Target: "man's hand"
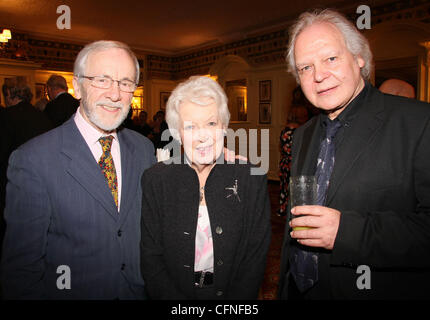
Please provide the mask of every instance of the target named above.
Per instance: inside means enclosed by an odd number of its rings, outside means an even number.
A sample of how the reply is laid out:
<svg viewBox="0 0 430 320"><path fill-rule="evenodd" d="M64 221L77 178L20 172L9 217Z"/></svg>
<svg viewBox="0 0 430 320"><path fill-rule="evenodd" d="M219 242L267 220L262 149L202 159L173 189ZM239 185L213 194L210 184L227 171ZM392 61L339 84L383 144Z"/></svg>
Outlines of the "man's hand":
<svg viewBox="0 0 430 320"><path fill-rule="evenodd" d="M235 152L235 151L230 150L225 147L224 148L224 152L225 160L229 162L235 162L235 159L246 161L249 160L245 157L240 155L236 155Z"/></svg>
<svg viewBox="0 0 430 320"><path fill-rule="evenodd" d="M289 224L291 228L298 227L311 227L310 229L293 231L290 233L291 237L297 239L298 242L303 245L315 247L321 247L329 250L333 249L339 226L341 212L331 208L314 205L308 205L306 206L297 206L292 209L291 212L294 216L301 215L305 215L300 217L296 217L291 220Z"/></svg>

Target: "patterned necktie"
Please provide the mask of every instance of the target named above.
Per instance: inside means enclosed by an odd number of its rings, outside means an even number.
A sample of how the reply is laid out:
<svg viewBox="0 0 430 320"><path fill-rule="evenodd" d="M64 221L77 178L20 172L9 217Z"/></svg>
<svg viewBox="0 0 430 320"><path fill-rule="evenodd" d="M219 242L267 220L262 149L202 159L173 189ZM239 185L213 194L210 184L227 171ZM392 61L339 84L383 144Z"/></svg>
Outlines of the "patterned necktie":
<svg viewBox="0 0 430 320"><path fill-rule="evenodd" d="M112 141L114 137L111 135L102 137L98 140L102 147L103 153L98 163L105 177L114 199L116 205L118 208L118 186L116 172L111 152Z"/></svg>
<svg viewBox="0 0 430 320"><path fill-rule="evenodd" d="M334 139L336 134L338 130L342 125L338 119L332 121L328 119L325 122L327 127L326 130L326 135L325 139L321 142L319 154L317 160L317 167L315 175L317 178L317 204L323 206L325 202L330 179L333 169L335 161L335 148Z"/></svg>
<svg viewBox="0 0 430 320"><path fill-rule="evenodd" d="M328 119L325 121L326 127L326 135L323 141L321 142L319 154L317 160L317 167L315 175L317 178L317 204L324 206L330 179L333 170L335 159L335 149L334 138L341 125L340 121L336 119L332 121ZM318 280L318 252L306 250L306 247L300 247L293 245L291 246L290 261L290 271L300 292L303 292L314 286Z"/></svg>

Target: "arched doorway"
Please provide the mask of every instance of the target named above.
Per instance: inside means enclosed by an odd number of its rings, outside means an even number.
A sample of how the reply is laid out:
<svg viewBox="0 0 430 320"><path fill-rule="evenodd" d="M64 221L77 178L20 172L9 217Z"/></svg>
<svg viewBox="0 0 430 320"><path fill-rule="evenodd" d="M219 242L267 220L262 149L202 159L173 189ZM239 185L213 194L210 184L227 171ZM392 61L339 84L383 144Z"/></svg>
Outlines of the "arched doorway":
<svg viewBox="0 0 430 320"><path fill-rule="evenodd" d="M210 75L217 78L217 80L224 89L228 98L228 103L231 116L231 122L247 121L247 111L248 101L247 86L249 82L249 64L244 59L239 56L233 55L228 55L213 64L209 71Z"/></svg>

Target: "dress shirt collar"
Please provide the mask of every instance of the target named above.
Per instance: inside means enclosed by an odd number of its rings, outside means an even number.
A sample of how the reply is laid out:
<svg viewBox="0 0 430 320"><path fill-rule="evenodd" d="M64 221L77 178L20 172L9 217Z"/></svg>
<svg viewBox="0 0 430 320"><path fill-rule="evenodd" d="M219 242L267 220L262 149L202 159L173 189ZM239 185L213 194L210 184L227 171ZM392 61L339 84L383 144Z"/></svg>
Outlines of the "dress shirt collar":
<svg viewBox="0 0 430 320"><path fill-rule="evenodd" d="M79 106L76 113L75 114L74 120L78 128L85 140L89 146L96 144L100 145L101 146L98 140L101 137L111 135L115 138L113 139L118 141L118 139L116 131L113 132L108 134L103 133L98 130L91 125L88 121L84 119L80 112L81 107Z"/></svg>

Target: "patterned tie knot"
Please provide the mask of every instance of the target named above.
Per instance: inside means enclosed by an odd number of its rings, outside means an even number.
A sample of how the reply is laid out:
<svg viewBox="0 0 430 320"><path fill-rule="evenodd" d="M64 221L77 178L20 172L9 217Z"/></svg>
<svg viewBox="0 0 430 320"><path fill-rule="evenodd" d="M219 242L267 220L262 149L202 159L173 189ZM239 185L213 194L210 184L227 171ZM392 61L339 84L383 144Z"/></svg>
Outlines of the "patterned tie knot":
<svg viewBox="0 0 430 320"><path fill-rule="evenodd" d="M102 147L104 153L109 152L110 152L113 138L115 138L111 135L103 137L102 137L98 140L100 143Z"/></svg>
<svg viewBox="0 0 430 320"><path fill-rule="evenodd" d="M326 127L326 137L330 139L333 139L336 134L338 130L342 125L340 121L338 119L332 120L328 119L325 121Z"/></svg>

